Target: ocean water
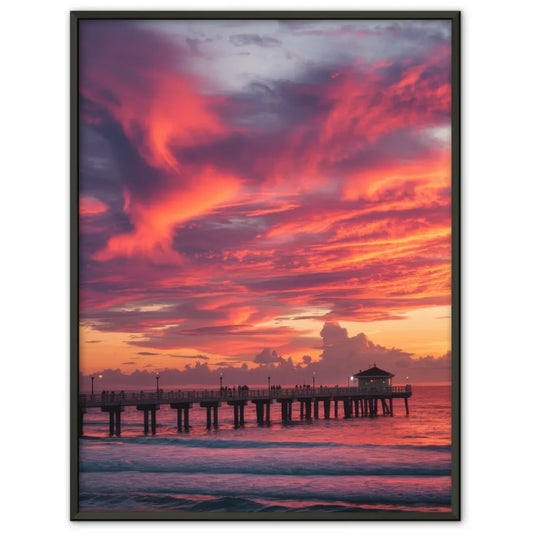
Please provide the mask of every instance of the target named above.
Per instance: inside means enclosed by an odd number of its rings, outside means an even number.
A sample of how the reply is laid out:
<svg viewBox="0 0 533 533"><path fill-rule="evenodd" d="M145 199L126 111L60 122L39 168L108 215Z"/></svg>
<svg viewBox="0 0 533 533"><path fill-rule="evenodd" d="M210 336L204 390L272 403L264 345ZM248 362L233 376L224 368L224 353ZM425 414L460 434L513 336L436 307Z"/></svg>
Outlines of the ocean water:
<svg viewBox="0 0 533 533"><path fill-rule="evenodd" d="M300 421L298 403L293 406L293 423L281 424L280 405L273 404L271 413L272 425L260 427L256 424L254 405L246 406L244 428L233 429L233 408L225 406L219 409L219 430L205 429L205 410L196 405L191 411L190 433L176 433L176 411L163 406L157 414L157 435L144 436L142 413L129 406L122 414L122 436L107 437L108 415L92 408L85 416L84 437L80 439L80 512L219 512L320 511L327 512L410 511L442 513L451 511L451 427L450 388L445 386L413 386L413 395L409 401L410 415L406 417L403 400L395 400L393 417L343 419L339 405L339 419Z"/></svg>

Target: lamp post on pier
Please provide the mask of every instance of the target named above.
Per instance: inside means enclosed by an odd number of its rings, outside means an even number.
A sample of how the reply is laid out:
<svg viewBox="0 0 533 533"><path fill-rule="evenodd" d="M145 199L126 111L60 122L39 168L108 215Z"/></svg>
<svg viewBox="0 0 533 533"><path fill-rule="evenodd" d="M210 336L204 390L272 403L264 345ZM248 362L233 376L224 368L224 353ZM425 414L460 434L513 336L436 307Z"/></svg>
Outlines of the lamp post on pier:
<svg viewBox="0 0 533 533"><path fill-rule="evenodd" d="M156 373L156 391L159 396L159 377L160 379L159 373Z"/></svg>
<svg viewBox="0 0 533 533"><path fill-rule="evenodd" d="M223 385L223 373L221 371L219 378L220 384L220 388L222 391Z"/></svg>
<svg viewBox="0 0 533 533"><path fill-rule="evenodd" d="M97 378L101 379L104 377L100 374L97 376L91 376L91 397L94 397L94 381L95 377L99 377Z"/></svg>
<svg viewBox="0 0 533 533"><path fill-rule="evenodd" d="M313 372L313 389L315 389L315 378L316 374L317 373Z"/></svg>
<svg viewBox="0 0 533 533"><path fill-rule="evenodd" d="M270 391L270 384L271 378L272 377L268 376L268 388Z"/></svg>

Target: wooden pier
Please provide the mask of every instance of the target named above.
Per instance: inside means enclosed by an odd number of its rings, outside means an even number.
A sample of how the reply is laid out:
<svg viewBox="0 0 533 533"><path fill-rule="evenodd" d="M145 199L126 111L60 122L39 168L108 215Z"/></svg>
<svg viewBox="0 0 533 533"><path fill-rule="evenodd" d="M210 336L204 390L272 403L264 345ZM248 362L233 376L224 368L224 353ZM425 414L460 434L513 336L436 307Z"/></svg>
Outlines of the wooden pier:
<svg viewBox="0 0 533 533"><path fill-rule="evenodd" d="M298 402L300 419L319 419L321 409L323 419L330 419L332 405L334 418L339 418L339 404L342 408L341 414L344 418L361 417L376 417L380 408L382 416L393 416L393 399L404 399L405 414L409 415L408 399L412 394L411 385L368 388L370 387L305 387L237 390L231 389L209 390L173 391L118 393L81 394L79 400L78 432L83 435L83 418L88 409L98 409L109 414L109 436L121 436L121 414L126 406L135 406L137 410L143 412L144 420L144 434L156 434L156 414L162 404L176 410L176 427L178 432L189 431L189 411L196 405L206 410L206 429L218 428L218 409L224 403L234 408L234 428L244 427L245 422L245 407L250 403L255 406L255 418L258 425L269 425L271 421L271 405L278 402L281 407L281 422L287 423L293 420L293 404Z"/></svg>

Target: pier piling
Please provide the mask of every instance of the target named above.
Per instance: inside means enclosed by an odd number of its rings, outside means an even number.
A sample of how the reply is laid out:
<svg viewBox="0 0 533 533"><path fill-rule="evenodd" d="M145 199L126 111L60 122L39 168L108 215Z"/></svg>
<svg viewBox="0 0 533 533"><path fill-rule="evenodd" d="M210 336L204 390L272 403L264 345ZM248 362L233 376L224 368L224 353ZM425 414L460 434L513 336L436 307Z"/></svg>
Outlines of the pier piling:
<svg viewBox="0 0 533 533"><path fill-rule="evenodd" d="M147 408L145 411L144 409L144 434L147 435L149 431L149 412Z"/></svg>
<svg viewBox="0 0 533 533"><path fill-rule="evenodd" d="M270 424L270 406L271 400L251 400L256 406L256 417L258 425L263 425L265 422L265 411L266 413L266 422Z"/></svg>
<svg viewBox="0 0 533 533"><path fill-rule="evenodd" d="M200 406L206 409L206 428L211 429L212 427L217 428L218 426L218 408L220 405L220 401L204 401L200 402Z"/></svg>
<svg viewBox="0 0 533 533"><path fill-rule="evenodd" d="M305 403L305 417L307 420L311 419L311 400L306 400Z"/></svg>
<svg viewBox="0 0 533 533"><path fill-rule="evenodd" d="M233 400L226 402L230 405L234 407L234 427L236 428L243 427L245 423L244 414L244 408L247 403L247 400Z"/></svg>
<svg viewBox="0 0 533 533"><path fill-rule="evenodd" d="M177 413L177 431L180 432L184 431L188 431L189 427L189 410L192 406L191 402L182 401L180 402L170 402L170 408L176 409Z"/></svg>
<svg viewBox="0 0 533 533"><path fill-rule="evenodd" d="M324 417L325 419L329 419L330 417L330 400L328 399L326 400L324 400Z"/></svg>
<svg viewBox="0 0 533 533"><path fill-rule="evenodd" d="M348 399L343 401L344 413L344 418L350 418L350 408Z"/></svg>
<svg viewBox="0 0 533 533"><path fill-rule="evenodd" d="M256 416L257 424L262 426L264 417L263 411L263 407L262 403L258 402L255 402L256 408Z"/></svg>
<svg viewBox="0 0 533 533"><path fill-rule="evenodd" d="M143 411L144 417L144 434L147 435L149 431L149 425L151 425L151 431L152 435L156 435L156 411L160 409L159 404L139 404L136 406L136 410ZM151 422L151 424L148 423Z"/></svg>
<svg viewBox="0 0 533 533"><path fill-rule="evenodd" d="M245 421L244 418L244 408L245 404L243 403L241 403L239 407L240 409L240 426L244 426Z"/></svg>
<svg viewBox="0 0 533 533"><path fill-rule="evenodd" d="M114 410L109 409L109 436L113 436L114 434Z"/></svg>
<svg viewBox="0 0 533 533"><path fill-rule="evenodd" d="M115 405L102 406L101 408L102 412L107 412L109 415L109 436L120 436L121 432L121 426L120 413L125 409L120 405Z"/></svg>
<svg viewBox="0 0 533 533"><path fill-rule="evenodd" d="M292 420L292 399L280 399L281 407L281 412L282 422L288 422Z"/></svg>
<svg viewBox="0 0 533 533"><path fill-rule="evenodd" d="M116 409L115 412L115 430L116 436L120 436L121 434L121 411L120 409Z"/></svg>
<svg viewBox="0 0 533 533"><path fill-rule="evenodd" d="M151 429L152 435L155 435L156 433L156 410L157 409L153 408L151 410Z"/></svg>

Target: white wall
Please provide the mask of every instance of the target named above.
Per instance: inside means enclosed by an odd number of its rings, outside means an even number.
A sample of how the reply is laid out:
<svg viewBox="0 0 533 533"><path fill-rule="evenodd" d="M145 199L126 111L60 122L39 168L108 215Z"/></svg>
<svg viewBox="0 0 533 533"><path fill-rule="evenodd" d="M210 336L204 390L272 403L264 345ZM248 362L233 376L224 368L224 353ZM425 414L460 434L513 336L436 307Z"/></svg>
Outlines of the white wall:
<svg viewBox="0 0 533 533"><path fill-rule="evenodd" d="M521 368L524 376L531 374L531 310L533 301L531 235L533 229L532 114L531 42L533 11L529 2L514 0L504 2L464 1L459 3L391 0L380 5L390 9L422 8L463 9L463 289L463 524L389 523L290 524L291 530L321 530L326 527L342 531L423 531L427 529L477 531L524 531L529 519L532 473L529 432L531 397L528 387L516 388L491 400L486 396L487 386L494 384L507 365ZM67 344L68 214L67 210L68 10L72 8L102 8L110 4L88 0L83 3L28 1L3 3L1 32L2 149L0 226L2 233L2 417L2 522L6 531L133 531L176 530L173 523L72 524L68 522ZM212 1L182 2L116 1L111 5L124 8L244 8L246 0ZM358 4L349 0L328 2L271 0L253 3L258 8L377 8L376 3ZM250 523L229 524L183 523L179 529L196 530L217 527L218 531L248 530ZM33 402L28 396L17 399L17 410L5 409L13 404L12 398L28 391L46 392L46 401ZM254 530L270 531L271 523L254 524ZM276 524L275 528L289 531L289 524Z"/></svg>

